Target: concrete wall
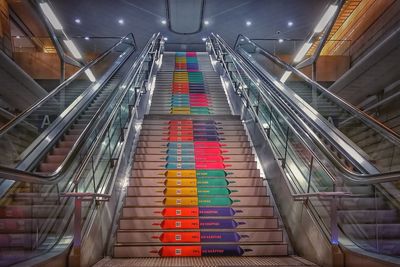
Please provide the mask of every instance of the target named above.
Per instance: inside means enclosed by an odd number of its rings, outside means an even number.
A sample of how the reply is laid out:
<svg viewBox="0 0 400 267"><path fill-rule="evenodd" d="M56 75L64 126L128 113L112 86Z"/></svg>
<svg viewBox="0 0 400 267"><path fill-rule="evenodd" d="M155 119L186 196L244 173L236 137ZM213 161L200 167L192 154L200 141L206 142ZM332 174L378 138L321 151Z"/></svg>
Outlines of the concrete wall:
<svg viewBox="0 0 400 267"><path fill-rule="evenodd" d="M9 56L12 56L12 48L11 35L9 17L8 5L6 0L0 0L0 49L4 51L3 52Z"/></svg>

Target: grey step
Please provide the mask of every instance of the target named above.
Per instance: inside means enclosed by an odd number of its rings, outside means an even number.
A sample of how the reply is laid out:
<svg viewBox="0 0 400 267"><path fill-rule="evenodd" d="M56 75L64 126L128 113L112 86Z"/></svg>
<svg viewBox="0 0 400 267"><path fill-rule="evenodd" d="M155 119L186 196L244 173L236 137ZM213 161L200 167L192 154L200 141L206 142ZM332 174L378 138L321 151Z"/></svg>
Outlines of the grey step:
<svg viewBox="0 0 400 267"><path fill-rule="evenodd" d="M167 219L121 219L119 225L119 230L154 230L158 231L163 230L168 230L179 231L180 229L189 230L197 230L199 227L203 230L216 230L227 229L225 225L230 225L232 231L236 229L278 229L278 222L276 218L258 218L204 218L197 219L189 218Z"/></svg>
<svg viewBox="0 0 400 267"><path fill-rule="evenodd" d="M156 125L150 124L152 125L147 124L143 124L141 130L142 132L143 130L150 131L157 131L161 130L164 131L173 130L177 130L198 129L202 127L200 126L198 127L194 126L192 127L176 126ZM216 127L210 129L216 129L219 131L224 131L222 132L228 131L232 131L243 130L243 125L216 125L210 127Z"/></svg>
<svg viewBox="0 0 400 267"><path fill-rule="evenodd" d="M215 201L215 203L224 203L224 205L228 205L226 197L218 197L220 196L212 197L168 197L170 196L164 197L153 197L149 196L131 197L129 196L125 198L125 206L164 206L173 207L192 206L203 205L209 203L214 203L210 201ZM270 201L269 197L263 196L253 196L255 197L247 196L231 196L229 205L232 207L251 206L260 206L269 205Z"/></svg>
<svg viewBox="0 0 400 267"><path fill-rule="evenodd" d="M134 186L129 186L127 189L127 196L174 196L178 195L184 197L196 196L213 197L217 195L208 195L214 190L218 190L218 188L206 187L199 188L193 187L186 188L178 187L170 187L166 188L165 186L161 187L146 187L142 186L138 187ZM265 187L234 187L232 186L221 195L219 196L228 196L232 197L241 196L266 196L267 192Z"/></svg>
<svg viewBox="0 0 400 267"><path fill-rule="evenodd" d="M8 219L1 218L0 221L0 233L4 234L11 233L34 233L41 227L45 224L48 223L55 224L53 223L60 221L56 219L42 218L37 219L33 218L6 218Z"/></svg>
<svg viewBox="0 0 400 267"><path fill-rule="evenodd" d="M168 141L171 139L167 136L157 136L151 135L153 136L147 135L149 136L143 135L142 134L139 138L139 142L142 141L147 141L154 142L152 141L159 142L164 141ZM233 142L237 142L248 141L248 139L247 135L242 135L244 136L225 136L217 137L218 139L226 142L232 141ZM211 134L210 133L210 138L214 138L216 137ZM179 137L183 140L184 137L180 137L178 135L178 140L175 141L179 141ZM206 136L202 135L201 136L202 138L206 138ZM197 140L200 141L202 140ZM203 140L206 141L208 140ZM215 140L210 140L213 141Z"/></svg>
<svg viewBox="0 0 400 267"><path fill-rule="evenodd" d="M339 208L341 209L354 210L364 210L373 208L374 209L383 209L387 208L387 205L382 198L376 197L363 197L359 198L353 197L346 198L348 197L342 197L339 201Z"/></svg>
<svg viewBox="0 0 400 267"><path fill-rule="evenodd" d="M256 160L253 154L239 154L237 155L230 155L218 156L221 160L221 161L225 162L229 164L229 162L247 162ZM142 154L136 153L135 157L134 158L135 161L165 161L170 158L172 157L170 153L170 156L166 156L165 154ZM198 161L208 156L205 155L204 157L199 156L195 157L193 156L189 159L186 158L188 157L182 156L177 156L179 161L179 157L181 161L189 162L193 162Z"/></svg>
<svg viewBox="0 0 400 267"><path fill-rule="evenodd" d="M220 151L221 155L225 156L234 155L252 155L252 151L251 148L245 148L247 147L239 148L231 148L227 147L227 148L224 147L220 149ZM152 154L165 155L166 152L167 154L167 148L151 147L142 146L137 148L136 153L138 155L148 154ZM175 151L176 155L185 154L185 151L189 152L193 150L185 149L180 149L182 150L177 150ZM203 150L206 151L206 149ZM150 142L145 142L148 143Z"/></svg>
<svg viewBox="0 0 400 267"><path fill-rule="evenodd" d="M400 224L394 224L342 224L341 227L344 232L352 238L356 238L377 239L379 240L384 239L400 239Z"/></svg>
<svg viewBox="0 0 400 267"><path fill-rule="evenodd" d="M262 230L256 231L246 230L242 230L232 233L221 231L216 232L205 230L185 233L185 231L170 232L166 231L148 231L144 232L138 231L123 231L119 230L117 234L116 242L120 244L134 243L136 244L145 243L152 243L159 244L165 241L176 243L189 243L181 240L187 237L192 238L192 243L201 243L202 245L214 243L221 239L221 234L225 234L230 236L234 236L239 239L235 244L244 244L254 242L283 242L283 235L282 230Z"/></svg>
<svg viewBox="0 0 400 267"><path fill-rule="evenodd" d="M152 170L144 169L140 170L134 169L130 172L132 177L144 178L148 177L153 178L165 178L167 174L167 170ZM233 169L226 172L226 178L246 177L259 177L261 172L257 169L237 169L235 170ZM180 169L177 173L177 178L182 178L183 173Z"/></svg>
<svg viewBox="0 0 400 267"><path fill-rule="evenodd" d="M53 205L48 205L44 204L46 205L15 205L1 206L0 208L0 212L1 218L27 218L31 217L40 218L47 218L57 206Z"/></svg>
<svg viewBox="0 0 400 267"><path fill-rule="evenodd" d="M147 246L141 245L119 245L117 244L114 248L114 257L120 258L143 257L160 257L159 253L162 255L162 247L153 245L154 246L148 245ZM241 246L242 249L246 251L242 256L284 256L288 254L288 249L287 244L278 243L274 244L268 244L263 243L259 244L246 244L245 246ZM185 250L183 245L174 248L175 254L167 254L172 256L179 257L181 252ZM220 250L227 246L221 245L219 247L215 245L216 251L222 251ZM204 250L202 254L201 247L195 256L201 256L205 252ZM163 250L164 252L169 248L166 246ZM233 250L237 246L231 246Z"/></svg>
<svg viewBox="0 0 400 267"><path fill-rule="evenodd" d="M135 161L133 165L133 169L138 170L165 170L168 164L172 165L173 164L178 164L177 169L183 169L186 163L178 162L171 162L161 161L147 162ZM220 163L216 162L217 167L215 168L220 169L219 165L220 166L224 166L224 169L228 171L230 170L247 169L252 170L257 169L257 162L234 162ZM206 162L195 162L196 169L205 169L212 163ZM43 168L51 168L46 162L46 167L44 164Z"/></svg>
<svg viewBox="0 0 400 267"><path fill-rule="evenodd" d="M353 242L357 244L359 246L369 251L371 251L375 252L379 254L383 254L396 256L400 255L400 239L377 239L379 240L373 239L353 239Z"/></svg>
<svg viewBox="0 0 400 267"><path fill-rule="evenodd" d="M396 210L392 210L388 209L384 210L376 210L375 211L373 207L369 207L371 208L367 210L338 210L339 221L342 223L355 223L359 224L378 223L395 223L399 221L399 217Z"/></svg>
<svg viewBox="0 0 400 267"><path fill-rule="evenodd" d="M188 215L192 215L195 219L196 217L205 218L214 217L218 214L213 211L208 209L196 208L188 207L176 208L174 213L162 213L166 211L164 207L123 207L122 212L122 218L128 219L141 218L153 219L174 218L187 218L192 217ZM236 219L234 218L255 217L274 217L274 208L271 206L264 206L266 205L254 207L252 206L245 206L234 208L232 208L232 215L228 218Z"/></svg>
<svg viewBox="0 0 400 267"><path fill-rule="evenodd" d="M191 186L206 187L211 187L207 179L197 179L195 178L191 179L169 178L168 179L164 178L156 178L150 177L152 178L129 178L129 186L152 186L156 187L162 185L175 186L179 186L179 185L183 186L185 179ZM232 187L241 186L255 186L259 187L264 186L262 178L258 177L252 178L230 178L226 179L227 187L234 186Z"/></svg>

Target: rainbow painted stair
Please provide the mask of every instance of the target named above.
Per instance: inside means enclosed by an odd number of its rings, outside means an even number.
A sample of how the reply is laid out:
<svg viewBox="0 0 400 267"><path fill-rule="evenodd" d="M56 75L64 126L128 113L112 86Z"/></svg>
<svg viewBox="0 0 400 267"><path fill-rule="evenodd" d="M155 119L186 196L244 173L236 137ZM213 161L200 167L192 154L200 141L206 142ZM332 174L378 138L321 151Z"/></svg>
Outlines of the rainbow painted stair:
<svg viewBox="0 0 400 267"><path fill-rule="evenodd" d="M213 70L207 53L186 52L188 53L164 53L163 65L158 73L150 114L145 117L135 155L133 167L121 216L114 249L114 257L243 256L283 256L288 254L288 247L283 238L283 232L279 225L262 179L240 118L232 115L219 76Z"/></svg>

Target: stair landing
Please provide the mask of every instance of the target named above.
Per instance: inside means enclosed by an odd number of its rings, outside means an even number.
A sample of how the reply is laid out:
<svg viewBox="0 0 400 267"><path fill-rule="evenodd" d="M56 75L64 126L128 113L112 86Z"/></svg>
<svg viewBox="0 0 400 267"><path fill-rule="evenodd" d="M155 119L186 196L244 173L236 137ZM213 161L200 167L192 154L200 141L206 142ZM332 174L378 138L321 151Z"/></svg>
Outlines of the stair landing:
<svg viewBox="0 0 400 267"><path fill-rule="evenodd" d="M145 266L161 266L165 267L192 266L217 266L221 267L230 266L284 266L288 267L293 266L299 267L308 266L318 266L302 258L294 256L286 256L284 257L188 257L180 258L176 257L172 258L131 258L127 259L105 258L94 265L94 267L112 267Z"/></svg>

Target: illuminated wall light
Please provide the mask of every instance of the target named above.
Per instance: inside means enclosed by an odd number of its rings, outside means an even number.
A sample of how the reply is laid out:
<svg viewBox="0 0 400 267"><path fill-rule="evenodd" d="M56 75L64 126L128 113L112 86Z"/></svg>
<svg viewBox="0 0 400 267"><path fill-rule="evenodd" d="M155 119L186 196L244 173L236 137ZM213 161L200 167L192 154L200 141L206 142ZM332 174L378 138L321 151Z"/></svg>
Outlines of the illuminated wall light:
<svg viewBox="0 0 400 267"><path fill-rule="evenodd" d="M295 58L294 57L294 61L295 63L300 62L300 61L305 55L311 47L312 45L312 43L305 43L298 53L297 54Z"/></svg>
<svg viewBox="0 0 400 267"><path fill-rule="evenodd" d="M278 41L279 43L283 43L285 41L283 39L279 39Z"/></svg>
<svg viewBox="0 0 400 267"><path fill-rule="evenodd" d="M252 24L252 22L250 21L246 21L246 26L251 26Z"/></svg>
<svg viewBox="0 0 400 267"><path fill-rule="evenodd" d="M124 24L124 20L123 19L119 19L118 22L121 26L122 25Z"/></svg>
<svg viewBox="0 0 400 267"><path fill-rule="evenodd" d="M202 39L203 43L204 42L208 39L204 37Z"/></svg>
<svg viewBox="0 0 400 267"><path fill-rule="evenodd" d="M292 27L293 25L293 23L294 22L290 21L287 23L288 27Z"/></svg>
<svg viewBox="0 0 400 267"><path fill-rule="evenodd" d="M43 52L46 53L56 53L56 48L55 50L54 46L44 46L43 48Z"/></svg>
<svg viewBox="0 0 400 267"><path fill-rule="evenodd" d="M324 14L323 16L317 25L314 30L314 33L319 33L323 31L326 26L332 18L338 7L337 5L331 5Z"/></svg>
<svg viewBox="0 0 400 267"><path fill-rule="evenodd" d="M168 37L164 37L164 39L163 37L164 41L168 41Z"/></svg>
<svg viewBox="0 0 400 267"><path fill-rule="evenodd" d="M204 25L209 25L209 21L207 20L205 20L204 23Z"/></svg>
<svg viewBox="0 0 400 267"><path fill-rule="evenodd" d="M75 21L75 23L80 24L81 24L81 20L78 18L76 18Z"/></svg>
<svg viewBox="0 0 400 267"><path fill-rule="evenodd" d="M74 41L68 40L64 40L65 45L67 46L69 50L76 59L81 59L82 57L82 56L73 42Z"/></svg>
<svg viewBox="0 0 400 267"><path fill-rule="evenodd" d="M58 30L62 30L63 28L61 24L50 7L48 3L39 3L40 7L47 18L50 22L54 29Z"/></svg>
<svg viewBox="0 0 400 267"><path fill-rule="evenodd" d="M90 40L90 37L87 36L83 38L86 40Z"/></svg>
<svg viewBox="0 0 400 267"><path fill-rule="evenodd" d="M287 82L286 81L292 73L291 71L285 71L285 72L281 78L280 81L283 83Z"/></svg>
<svg viewBox="0 0 400 267"><path fill-rule="evenodd" d="M164 26L167 22L165 19L161 21L161 22Z"/></svg>
<svg viewBox="0 0 400 267"><path fill-rule="evenodd" d="M86 69L85 72L85 73L91 82L95 82L96 80L95 76L94 75L90 69Z"/></svg>

